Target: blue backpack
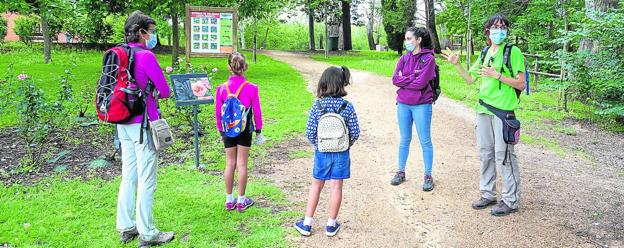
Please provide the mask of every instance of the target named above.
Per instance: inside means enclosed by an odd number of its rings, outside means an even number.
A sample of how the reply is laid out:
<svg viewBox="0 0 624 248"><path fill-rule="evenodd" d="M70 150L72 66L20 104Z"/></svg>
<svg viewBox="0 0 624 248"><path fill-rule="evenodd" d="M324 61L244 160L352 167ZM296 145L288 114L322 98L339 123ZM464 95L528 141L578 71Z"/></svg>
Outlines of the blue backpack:
<svg viewBox="0 0 624 248"><path fill-rule="evenodd" d="M244 82L238 89L235 94L232 94L229 88L229 86L227 83L225 86L228 96L222 107L221 114L221 123L225 136L232 138L238 137L243 131L246 126L247 116L251 108L245 107L238 98L238 96L243 88L248 82Z"/></svg>

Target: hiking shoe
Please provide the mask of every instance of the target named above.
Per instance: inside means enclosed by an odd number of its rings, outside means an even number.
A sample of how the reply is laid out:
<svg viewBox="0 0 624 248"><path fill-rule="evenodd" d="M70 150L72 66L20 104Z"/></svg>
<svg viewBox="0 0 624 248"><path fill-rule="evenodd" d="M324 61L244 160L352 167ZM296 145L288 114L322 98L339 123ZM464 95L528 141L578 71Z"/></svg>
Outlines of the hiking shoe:
<svg viewBox="0 0 624 248"><path fill-rule="evenodd" d="M433 190L434 187L433 180L432 176L425 176L424 178L423 187L423 191L428 192L432 190Z"/></svg>
<svg viewBox="0 0 624 248"><path fill-rule="evenodd" d="M492 205L496 204L496 200L492 200L482 197L480 199L472 203L472 208L478 210L483 209L491 205Z"/></svg>
<svg viewBox="0 0 624 248"><path fill-rule="evenodd" d="M518 209L513 209L508 206L505 202L501 200L497 206L493 208L492 207L491 214L494 216L505 216L518 211Z"/></svg>
<svg viewBox="0 0 624 248"><path fill-rule="evenodd" d="M163 244L168 243L174 239L174 235L176 235L172 232L160 232L154 239L150 240L146 240L140 239L138 247L140 248L147 247L162 245Z"/></svg>
<svg viewBox="0 0 624 248"><path fill-rule="evenodd" d="M232 210L236 209L237 205L237 199L233 199L235 200L232 202L226 202L225 205L225 209L228 211L232 211Z"/></svg>
<svg viewBox="0 0 624 248"><path fill-rule="evenodd" d="M405 172L401 171L397 171L396 173L391 180L391 185L398 185L405 181Z"/></svg>
<svg viewBox="0 0 624 248"><path fill-rule="evenodd" d="M125 231L121 231L120 234L120 241L124 244L126 244L130 242L136 238L139 234L137 229L136 227L132 227L131 229Z"/></svg>
<svg viewBox="0 0 624 248"><path fill-rule="evenodd" d="M341 226L337 221L335 225L336 226L326 226L326 235L330 237L332 237L336 235L340 229L340 225Z"/></svg>
<svg viewBox="0 0 624 248"><path fill-rule="evenodd" d="M302 220L299 221L294 223L294 227L301 235L306 236L310 236L311 232L311 226L309 225L304 225L304 221Z"/></svg>
<svg viewBox="0 0 624 248"><path fill-rule="evenodd" d="M254 202L249 198L245 198L245 200L241 203L237 203L237 208L239 212L243 212L254 204Z"/></svg>

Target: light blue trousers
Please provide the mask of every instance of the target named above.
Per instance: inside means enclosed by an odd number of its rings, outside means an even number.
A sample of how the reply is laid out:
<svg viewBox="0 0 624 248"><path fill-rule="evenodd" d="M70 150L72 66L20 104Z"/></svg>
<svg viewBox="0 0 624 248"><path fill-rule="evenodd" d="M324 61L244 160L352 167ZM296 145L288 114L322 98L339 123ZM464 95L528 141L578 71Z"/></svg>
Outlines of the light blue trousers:
<svg viewBox="0 0 624 248"><path fill-rule="evenodd" d="M415 122L417 132L420 144L422 149L425 170L425 175L431 176L432 172L433 156L433 147L431 139L431 128L432 108L432 104L406 105L408 104L397 103L397 114L400 133L400 140L398 156L398 171L405 171L406 163L409 153L410 144L412 139L412 127Z"/></svg>

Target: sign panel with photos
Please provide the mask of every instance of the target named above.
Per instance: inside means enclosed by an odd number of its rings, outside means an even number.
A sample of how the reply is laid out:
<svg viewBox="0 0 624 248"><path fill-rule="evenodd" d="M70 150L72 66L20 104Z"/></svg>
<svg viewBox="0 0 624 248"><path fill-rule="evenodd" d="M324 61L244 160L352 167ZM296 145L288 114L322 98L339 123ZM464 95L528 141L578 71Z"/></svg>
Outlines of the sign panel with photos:
<svg viewBox="0 0 624 248"><path fill-rule="evenodd" d="M186 5L186 24L185 22L187 42L186 43L186 51L191 51L186 53L187 61L193 56L204 57L216 57L227 56L237 50L237 14L234 9L226 8L216 8L197 6L192 6Z"/></svg>
<svg viewBox="0 0 624 248"><path fill-rule="evenodd" d="M178 74L176 75L170 75L171 82L176 102L176 106L184 106L204 104L214 104L214 99L212 93L212 87L210 84L207 74Z"/></svg>

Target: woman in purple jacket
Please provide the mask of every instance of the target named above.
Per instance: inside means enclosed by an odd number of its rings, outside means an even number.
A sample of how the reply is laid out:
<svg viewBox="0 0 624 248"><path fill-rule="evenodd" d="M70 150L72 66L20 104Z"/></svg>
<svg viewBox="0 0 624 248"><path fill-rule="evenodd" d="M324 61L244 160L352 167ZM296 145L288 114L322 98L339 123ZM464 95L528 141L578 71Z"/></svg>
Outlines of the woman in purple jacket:
<svg viewBox="0 0 624 248"><path fill-rule="evenodd" d="M143 114L132 117L127 123L117 125L118 135L121 143L122 155L122 177L119 191L117 209L117 229L120 233L122 243L127 243L140 235L139 247L155 245L166 243L173 239L175 233L169 232L161 232L155 227L153 217L153 210L154 192L156 188L156 173L158 161L158 153L154 148L152 139L147 128L141 126ZM134 70L131 72L141 90L145 91L149 81L153 84L154 93L147 96L147 104L146 109L149 121L154 121L159 119L156 94L160 98L168 98L171 92L160 66L154 54L151 50L157 43L157 38L155 33L156 25L154 20L139 11L135 11L127 18L124 28L126 42L135 52ZM143 142L140 142L141 127L143 129Z"/></svg>
<svg viewBox="0 0 624 248"><path fill-rule="evenodd" d="M432 49L432 43L430 33L428 29L424 27L411 27L406 31L404 44L407 51L399 60L392 79L394 85L398 87L397 94L397 114L400 133L400 140L398 156L398 170L391 181L391 185L398 185L405 181L405 168L412 136L412 127L414 122L415 124L422 150L424 163L424 176L423 191L431 191L433 188L432 167L433 161L433 148L430 132L432 112L433 95L432 88L429 82L436 77L435 72L435 58Z"/></svg>

